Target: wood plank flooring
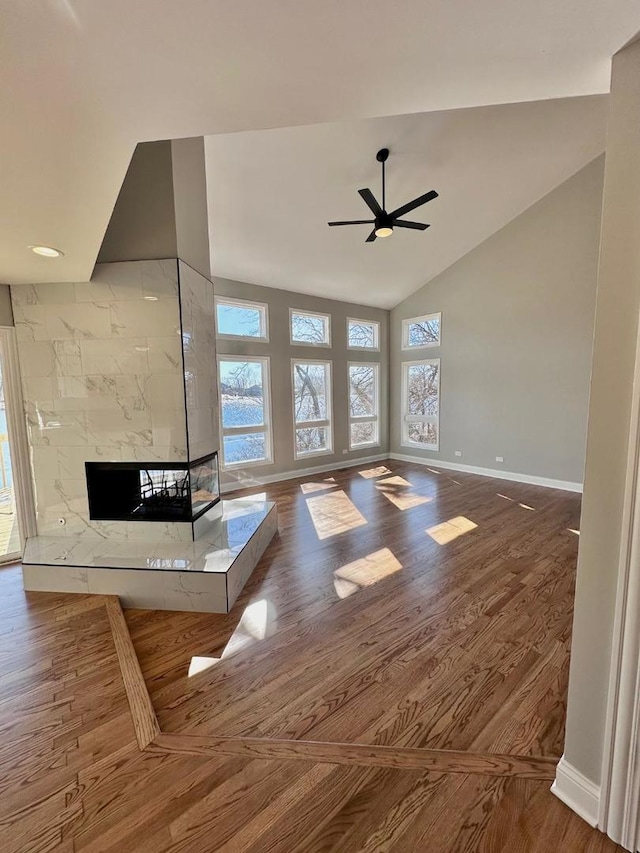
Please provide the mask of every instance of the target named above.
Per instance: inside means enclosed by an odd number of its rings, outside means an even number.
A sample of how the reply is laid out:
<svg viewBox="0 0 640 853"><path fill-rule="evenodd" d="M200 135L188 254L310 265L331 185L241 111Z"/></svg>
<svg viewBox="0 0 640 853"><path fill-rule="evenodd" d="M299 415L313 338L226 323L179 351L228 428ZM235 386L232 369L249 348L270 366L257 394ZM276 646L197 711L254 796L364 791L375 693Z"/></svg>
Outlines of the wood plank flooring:
<svg viewBox="0 0 640 853"><path fill-rule="evenodd" d="M7 853L46 851L239 851L550 851L615 851L619 848L574 815L549 793L549 782L531 776L561 752L579 497L564 493L388 462L389 473L361 476L358 468L321 476L316 485L299 480L266 489L279 505L280 535L265 555L233 613L227 616L128 611L125 618L169 749L140 752L117 655L128 665L125 627L102 597L23 593L18 566L0 570L0 850ZM246 744L248 734L266 748L180 753L181 742L211 744L211 738ZM431 765L383 766L353 749L373 755L422 755ZM355 506L345 513L344 499L329 501L312 515L305 500L340 490ZM139 706L153 728L153 711L141 695ZM513 765L500 764L511 753Z"/></svg>

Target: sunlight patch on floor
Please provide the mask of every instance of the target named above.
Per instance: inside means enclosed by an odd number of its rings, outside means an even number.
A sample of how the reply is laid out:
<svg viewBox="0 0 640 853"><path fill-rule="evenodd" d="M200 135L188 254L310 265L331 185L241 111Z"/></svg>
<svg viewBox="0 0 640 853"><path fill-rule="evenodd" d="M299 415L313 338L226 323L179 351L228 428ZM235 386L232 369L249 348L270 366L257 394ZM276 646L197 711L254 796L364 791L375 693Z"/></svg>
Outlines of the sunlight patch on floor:
<svg viewBox="0 0 640 853"><path fill-rule="evenodd" d="M511 502L515 502L513 498L510 497L500 493L497 493L497 496L501 498Z"/></svg>
<svg viewBox="0 0 640 853"><path fill-rule="evenodd" d="M333 492L308 499L307 506L318 537L321 540L344 533L367 524L366 520L343 490Z"/></svg>
<svg viewBox="0 0 640 853"><path fill-rule="evenodd" d="M387 474L391 474L392 473L387 467L383 466L378 466L380 467L373 468L358 472L360 476L366 479L370 479Z"/></svg>
<svg viewBox="0 0 640 853"><path fill-rule="evenodd" d="M188 678L207 670L222 660L226 659L257 641L263 640L268 634L272 633L275 621L275 610L268 600L261 599L248 605L244 610L241 618L219 657L195 656L191 658L188 673Z"/></svg>
<svg viewBox="0 0 640 853"><path fill-rule="evenodd" d="M576 536L580 536L580 532L578 529L568 528L568 531L576 535Z"/></svg>
<svg viewBox="0 0 640 853"><path fill-rule="evenodd" d="M334 572L334 587L339 598L344 599L364 588L370 586L402 569L402 565L388 548L384 548L367 556L344 566Z"/></svg>
<svg viewBox="0 0 640 853"><path fill-rule="evenodd" d="M406 510L430 502L433 498L419 495L409 490L413 487L407 480L400 476L394 476L376 482L375 487L381 493L393 504L400 510Z"/></svg>
<svg viewBox="0 0 640 853"><path fill-rule="evenodd" d="M535 511L533 507L529 505L522 503L517 504L522 508L531 511Z"/></svg>
<svg viewBox="0 0 640 853"><path fill-rule="evenodd" d="M477 528L477 524L463 516L459 516L427 529L426 532L437 544L444 545Z"/></svg>
<svg viewBox="0 0 640 853"><path fill-rule="evenodd" d="M327 490L336 486L337 484L335 478L331 477L321 481L311 481L300 485L300 488L303 494L309 494L314 492Z"/></svg>

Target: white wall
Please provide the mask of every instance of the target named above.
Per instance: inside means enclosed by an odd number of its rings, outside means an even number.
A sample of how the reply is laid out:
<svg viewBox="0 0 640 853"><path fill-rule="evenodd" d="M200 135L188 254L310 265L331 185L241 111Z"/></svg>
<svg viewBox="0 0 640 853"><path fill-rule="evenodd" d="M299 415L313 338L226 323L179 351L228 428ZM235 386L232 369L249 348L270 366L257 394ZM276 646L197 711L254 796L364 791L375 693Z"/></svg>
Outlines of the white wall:
<svg viewBox="0 0 640 853"><path fill-rule="evenodd" d="M604 164L601 156L391 311L391 450L399 453L558 480L581 483L583 477ZM403 360L441 357L440 451L434 452L401 446L401 364ZM437 348L401 351L402 319L442 311L442 345ZM495 457L504 456L504 463L497 463Z"/></svg>

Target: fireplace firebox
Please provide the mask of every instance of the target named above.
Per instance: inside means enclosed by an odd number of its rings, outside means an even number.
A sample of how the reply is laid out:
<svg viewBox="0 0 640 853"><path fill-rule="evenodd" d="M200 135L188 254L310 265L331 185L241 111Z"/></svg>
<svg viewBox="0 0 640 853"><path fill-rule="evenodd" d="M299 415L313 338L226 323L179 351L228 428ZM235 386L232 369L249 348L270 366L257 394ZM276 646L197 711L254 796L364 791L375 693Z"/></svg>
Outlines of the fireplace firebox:
<svg viewBox="0 0 640 853"><path fill-rule="evenodd" d="M85 462L88 493L90 519L103 520L177 522L190 522L196 520L220 500L218 460L218 454L214 453L190 463Z"/></svg>

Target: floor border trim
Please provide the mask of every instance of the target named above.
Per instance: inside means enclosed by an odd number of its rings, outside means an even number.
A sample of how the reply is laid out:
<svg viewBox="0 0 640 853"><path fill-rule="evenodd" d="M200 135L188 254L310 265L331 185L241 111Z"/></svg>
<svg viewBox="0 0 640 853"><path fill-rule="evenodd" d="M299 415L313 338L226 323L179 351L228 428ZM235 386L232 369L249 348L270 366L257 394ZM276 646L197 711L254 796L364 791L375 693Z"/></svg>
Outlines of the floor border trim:
<svg viewBox="0 0 640 853"><path fill-rule="evenodd" d="M156 754L186 754L206 756L239 755L254 759L297 760L336 764L503 777L515 777L552 782L556 777L557 758L448 750L349 743L339 743L245 737L208 736L162 732L148 691L118 596L100 596L104 601L114 641L124 687L130 709L137 741L141 751Z"/></svg>

